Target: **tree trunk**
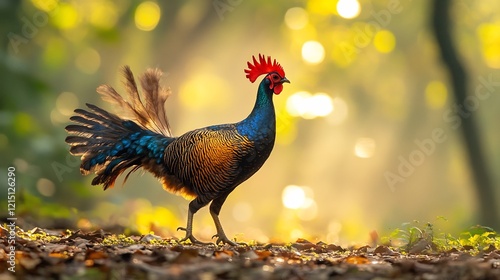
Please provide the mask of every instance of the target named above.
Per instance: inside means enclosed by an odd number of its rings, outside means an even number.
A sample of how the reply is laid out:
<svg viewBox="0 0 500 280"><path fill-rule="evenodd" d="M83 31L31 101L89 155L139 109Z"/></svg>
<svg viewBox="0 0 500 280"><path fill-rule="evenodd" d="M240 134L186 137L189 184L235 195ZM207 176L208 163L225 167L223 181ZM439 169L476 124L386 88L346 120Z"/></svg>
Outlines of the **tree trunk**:
<svg viewBox="0 0 500 280"><path fill-rule="evenodd" d="M500 219L498 210L495 201L495 192L485 155L482 148L478 128L476 124L476 116L475 112L470 111L462 117L461 130L470 167L475 186L479 215L479 221L482 225L492 227L500 231ZM450 8L451 0L435 0L430 3L433 3L432 26L443 61L449 73L453 93L457 104L463 104L467 97L468 85L467 74L459 58L451 38L452 31L450 19Z"/></svg>

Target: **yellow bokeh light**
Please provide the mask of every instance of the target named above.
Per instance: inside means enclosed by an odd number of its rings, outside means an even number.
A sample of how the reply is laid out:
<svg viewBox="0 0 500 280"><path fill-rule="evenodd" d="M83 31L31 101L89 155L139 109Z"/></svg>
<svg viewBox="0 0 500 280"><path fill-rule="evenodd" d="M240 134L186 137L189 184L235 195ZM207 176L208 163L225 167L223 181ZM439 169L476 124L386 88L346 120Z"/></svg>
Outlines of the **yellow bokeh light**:
<svg viewBox="0 0 500 280"><path fill-rule="evenodd" d="M306 194L303 188L295 185L290 185L284 188L282 195L282 202L285 207L291 209L298 209L303 206L306 200Z"/></svg>
<svg viewBox="0 0 500 280"><path fill-rule="evenodd" d="M395 35L394 37L393 33L387 30L382 30L378 32L377 32L374 37L373 42L374 45L377 50L382 53L390 53L395 48L396 42Z"/></svg>
<svg viewBox="0 0 500 280"><path fill-rule="evenodd" d="M307 9L311 12L317 14L323 15L327 15L336 13L336 7L333 0L310 0L308 1L307 2Z"/></svg>
<svg viewBox="0 0 500 280"><path fill-rule="evenodd" d="M305 221L310 221L317 217L318 213L318 207L316 202L314 199L314 193L312 188L293 185L289 185L285 187L282 193L282 202L285 208L291 209L295 210L295 212L298 218Z"/></svg>
<svg viewBox="0 0 500 280"><path fill-rule="evenodd" d="M308 114L309 109L306 103L308 99L312 96L309 92L301 91L302 92L297 92L291 95L287 98L286 108L288 113L293 116L304 116Z"/></svg>
<svg viewBox="0 0 500 280"><path fill-rule="evenodd" d="M489 67L494 68L500 68L500 48L498 47L500 44L500 23L491 24L485 23L480 25L477 29L477 33L480 40L481 41L483 58L485 62Z"/></svg>
<svg viewBox="0 0 500 280"><path fill-rule="evenodd" d="M295 93L288 97L286 107L288 113L293 116L299 116L305 119L312 119L318 117L325 117L329 115L333 110L333 105L331 97L325 93L317 93L313 95L308 92L302 91Z"/></svg>
<svg viewBox="0 0 500 280"><path fill-rule="evenodd" d="M66 3L59 3L57 10L52 16L52 20L55 26L59 28L64 30L71 29L75 28L80 21L80 16L77 10L73 5Z"/></svg>
<svg viewBox="0 0 500 280"><path fill-rule="evenodd" d="M106 29L110 29L114 27L118 19L117 7L115 5L112 1L101 0L99 1L93 1L89 2L90 6L89 15L89 22L95 26L101 28Z"/></svg>
<svg viewBox="0 0 500 280"><path fill-rule="evenodd" d="M183 84L181 86L179 90L179 97L181 102L186 108L198 110L202 108L206 108L223 109L228 103L230 90L227 85L226 81L215 75L211 74L207 71L202 71L199 73L195 73Z"/></svg>
<svg viewBox="0 0 500 280"><path fill-rule="evenodd" d="M289 236L290 240L296 240L304 237L304 232L296 227L289 232ZM277 260L278 264L279 262L283 263L285 261L281 258L278 258Z"/></svg>
<svg viewBox="0 0 500 280"><path fill-rule="evenodd" d="M357 157L362 158L369 158L373 156L375 152L376 146L374 139L370 138L359 138L356 142L354 148L354 152Z"/></svg>
<svg viewBox="0 0 500 280"><path fill-rule="evenodd" d="M499 69L500 67L500 50L499 45L489 45L484 47L483 52L483 56L486 63L489 67Z"/></svg>
<svg viewBox="0 0 500 280"><path fill-rule="evenodd" d="M88 74L92 74L96 72L99 68L101 64L101 59L100 55L95 49L91 48L87 48L76 57L75 62L77 68L83 72Z"/></svg>
<svg viewBox="0 0 500 280"><path fill-rule="evenodd" d="M295 8L291 8L286 12L285 17L285 23L290 29L297 30L303 29L308 23L308 15L307 11L302 8L298 7L293 7Z"/></svg>
<svg viewBox="0 0 500 280"><path fill-rule="evenodd" d="M448 93L445 84L440 81L432 81L426 86L425 93L425 98L427 106L433 109L440 109L446 104L447 98Z"/></svg>
<svg viewBox="0 0 500 280"><path fill-rule="evenodd" d="M343 123L346 119L348 115L348 108L347 104L343 99L339 97L336 97L332 99L332 105L333 109L331 113L328 118L328 120L331 124L336 125Z"/></svg>
<svg viewBox="0 0 500 280"><path fill-rule="evenodd" d="M339 0L336 7L338 14L342 17L347 19L351 19L356 17L360 14L361 8L360 3L356 0Z"/></svg>
<svg viewBox="0 0 500 280"><path fill-rule="evenodd" d="M310 102L311 102L310 106L316 116L323 117L327 116L331 113L333 109L332 100L330 96L328 94L324 93L315 93L317 94L313 95Z"/></svg>
<svg viewBox="0 0 500 280"><path fill-rule="evenodd" d="M316 41L308 41L303 44L302 49L302 57L307 63L316 64L320 63L324 60L325 54L325 50L322 44Z"/></svg>
<svg viewBox="0 0 500 280"><path fill-rule="evenodd" d="M138 29L145 31L149 31L154 30L159 22L161 16L161 12L160 8L157 3L150 1L145 1L138 6L135 12L135 23Z"/></svg>
<svg viewBox="0 0 500 280"><path fill-rule="evenodd" d="M89 230L93 227L92 222L85 218L80 218L77 222L77 227L78 229Z"/></svg>
<svg viewBox="0 0 500 280"><path fill-rule="evenodd" d="M60 113L65 116L70 116L73 114L73 110L78 107L79 107L79 101L77 97L74 93L70 92L63 92L57 97L56 102L56 107L59 112Z"/></svg>
<svg viewBox="0 0 500 280"><path fill-rule="evenodd" d="M58 0L31 0L32 4L37 8L40 10L47 12L51 12L52 11L59 5Z"/></svg>
<svg viewBox="0 0 500 280"><path fill-rule="evenodd" d="M286 109L284 110L276 110L276 117L277 120L276 125L276 131L277 135L276 142L281 145L290 145L296 139L297 133L297 128L294 122L293 117L288 113Z"/></svg>
<svg viewBox="0 0 500 280"><path fill-rule="evenodd" d="M141 208L141 211L136 214L135 221L135 225L137 226L137 230L142 234L147 234L151 232L154 227L167 227L178 223L175 215L169 210L163 207L155 207L153 208Z"/></svg>
<svg viewBox="0 0 500 280"><path fill-rule="evenodd" d="M36 187L39 193L43 195L43 196L50 197L54 195L56 189L54 183L50 180L45 178L41 178L37 180Z"/></svg>

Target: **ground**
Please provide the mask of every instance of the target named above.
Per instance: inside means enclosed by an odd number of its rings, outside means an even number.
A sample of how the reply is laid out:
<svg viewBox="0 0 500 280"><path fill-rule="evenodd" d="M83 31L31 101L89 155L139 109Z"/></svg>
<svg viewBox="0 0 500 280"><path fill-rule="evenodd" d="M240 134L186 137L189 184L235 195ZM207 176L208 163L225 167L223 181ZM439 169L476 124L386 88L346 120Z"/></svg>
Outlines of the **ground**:
<svg viewBox="0 0 500 280"><path fill-rule="evenodd" d="M321 242L315 243L300 239L293 243L281 244L263 244L249 243L236 246L196 245L181 243L174 239L163 239L152 234L137 236L114 235L100 230L91 232L51 230L36 228L26 231L16 228L15 257L10 254L9 246L13 244L8 228L2 226L0 240L0 279L212 279L422 279L500 279L500 250L493 245L480 251L470 248L454 249L443 252L437 252L428 244L414 246L411 252L405 252L383 245L371 247L347 248Z"/></svg>

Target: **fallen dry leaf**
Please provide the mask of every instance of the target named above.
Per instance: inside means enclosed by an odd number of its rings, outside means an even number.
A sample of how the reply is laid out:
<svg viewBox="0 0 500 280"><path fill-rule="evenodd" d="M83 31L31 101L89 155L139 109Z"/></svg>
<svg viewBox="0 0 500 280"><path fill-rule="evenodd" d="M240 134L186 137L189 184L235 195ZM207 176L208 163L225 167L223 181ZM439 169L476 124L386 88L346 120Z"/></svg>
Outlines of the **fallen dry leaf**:
<svg viewBox="0 0 500 280"><path fill-rule="evenodd" d="M35 240L25 240L16 244L16 254L18 279L52 279L54 275L66 279L76 278L81 279L236 279L244 277L248 279L371 279L375 278L390 279L500 279L500 252L495 248L488 248L476 255L459 250L437 253L434 249L422 251L418 254L403 254L383 245L375 247L367 246L345 249L337 245L321 242L313 243L302 238L290 244L281 244L277 243L230 246L200 245L188 245L165 242L153 236L127 236L127 242L113 245L103 244L103 240L111 234L103 231L85 232L52 231L36 228L31 232L60 234L51 241ZM13 279L5 264L7 239L0 239L0 259L4 260L4 266L0 265L0 279Z"/></svg>
<svg viewBox="0 0 500 280"><path fill-rule="evenodd" d="M107 258L108 256L108 254L107 253L102 251L88 250L85 257L87 260L91 260Z"/></svg>
<svg viewBox="0 0 500 280"><path fill-rule="evenodd" d="M362 256L350 256L345 259L344 262L350 264L367 264L371 262L366 258L367 257Z"/></svg>

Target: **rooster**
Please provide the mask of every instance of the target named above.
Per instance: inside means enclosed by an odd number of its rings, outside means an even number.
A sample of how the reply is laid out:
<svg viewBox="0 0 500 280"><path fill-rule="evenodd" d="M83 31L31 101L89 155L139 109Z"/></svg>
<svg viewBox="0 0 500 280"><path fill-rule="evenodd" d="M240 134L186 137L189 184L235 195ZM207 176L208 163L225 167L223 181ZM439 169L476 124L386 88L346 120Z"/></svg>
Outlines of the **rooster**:
<svg viewBox="0 0 500 280"><path fill-rule="evenodd" d="M229 194L240 184L257 172L268 158L274 146L276 130L275 112L273 102L273 94L280 94L283 88L283 83L289 83L282 66L270 57L259 55L258 60L253 56L253 63L247 62L246 76L253 84L260 75L265 75L258 88L256 102L248 117L236 123L209 126L190 131L178 137L172 136L164 105L171 91L159 85L162 72L158 69L149 69L140 77L141 93L129 66L124 66L123 71L128 98L124 98L109 85L101 85L97 89L103 100L118 106L125 113L121 117L91 104L86 104L90 110L76 109L70 120L74 122L66 127L68 134L66 141L70 146L70 154L81 157L80 171L84 175L96 173L91 185L103 185L104 190L113 186L117 177L127 169L131 168L124 180L124 184L131 172L142 168L150 172L159 179L165 190L192 199L189 205L186 227L178 227L187 234L181 241L189 240L193 243L203 243L193 236L193 216L198 210L211 202L209 209L216 228L216 244L223 243L233 245L237 244L226 236L219 218L221 208Z"/></svg>

